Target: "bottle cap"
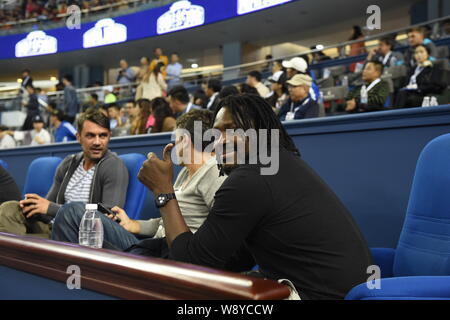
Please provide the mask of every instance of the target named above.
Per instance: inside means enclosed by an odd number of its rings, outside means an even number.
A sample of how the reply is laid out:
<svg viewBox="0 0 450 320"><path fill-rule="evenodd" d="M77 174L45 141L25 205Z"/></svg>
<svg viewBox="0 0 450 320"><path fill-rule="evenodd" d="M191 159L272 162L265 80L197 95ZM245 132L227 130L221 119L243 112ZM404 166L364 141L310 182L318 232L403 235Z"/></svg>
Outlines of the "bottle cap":
<svg viewBox="0 0 450 320"><path fill-rule="evenodd" d="M86 204L85 207L86 210L96 210L98 209L98 205L96 204Z"/></svg>

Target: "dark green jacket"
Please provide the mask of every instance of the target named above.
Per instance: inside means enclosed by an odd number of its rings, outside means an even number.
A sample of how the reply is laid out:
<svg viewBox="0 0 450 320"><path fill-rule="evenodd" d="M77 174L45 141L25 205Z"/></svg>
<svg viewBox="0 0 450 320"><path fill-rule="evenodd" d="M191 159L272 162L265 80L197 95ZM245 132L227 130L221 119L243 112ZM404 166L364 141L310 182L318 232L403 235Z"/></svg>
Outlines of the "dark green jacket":
<svg viewBox="0 0 450 320"><path fill-rule="evenodd" d="M348 94L346 100L350 100L355 99L357 107L354 111L357 112L365 112L383 110L385 102L389 94L389 84L384 80L382 80L377 84L369 91L368 96L368 102L366 106L360 105L360 91L362 86L357 87Z"/></svg>

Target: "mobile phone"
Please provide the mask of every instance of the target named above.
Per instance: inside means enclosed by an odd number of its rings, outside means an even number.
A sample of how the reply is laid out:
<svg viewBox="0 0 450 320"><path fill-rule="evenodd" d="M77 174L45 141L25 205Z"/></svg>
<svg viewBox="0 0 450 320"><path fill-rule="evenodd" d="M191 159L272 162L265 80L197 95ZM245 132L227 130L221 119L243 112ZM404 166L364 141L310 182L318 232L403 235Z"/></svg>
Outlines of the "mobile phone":
<svg viewBox="0 0 450 320"><path fill-rule="evenodd" d="M108 208L103 204L102 203L98 203L98 211L106 215L111 215L116 216L117 214L110 209ZM122 222L121 221L120 218L117 218L115 221L118 223Z"/></svg>

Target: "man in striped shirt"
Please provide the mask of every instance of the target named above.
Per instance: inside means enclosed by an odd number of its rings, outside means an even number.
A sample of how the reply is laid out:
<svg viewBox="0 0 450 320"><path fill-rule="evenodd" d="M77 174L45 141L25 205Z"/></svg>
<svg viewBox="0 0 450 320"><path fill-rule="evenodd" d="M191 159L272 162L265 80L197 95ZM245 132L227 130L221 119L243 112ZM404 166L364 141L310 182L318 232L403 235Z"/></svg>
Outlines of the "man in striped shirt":
<svg viewBox="0 0 450 320"><path fill-rule="evenodd" d="M122 160L115 154L108 150L111 133L109 123L109 119L96 109L81 115L78 121L78 130L76 136L82 148L82 152L67 156L58 167L54 178L54 182L46 198L41 197L36 194L26 194L24 200L11 202L0 211L0 232L6 232L21 235L31 234L49 238L51 234L51 222L63 204L72 202L93 203L103 203L107 207L124 206L128 184L128 172Z"/></svg>

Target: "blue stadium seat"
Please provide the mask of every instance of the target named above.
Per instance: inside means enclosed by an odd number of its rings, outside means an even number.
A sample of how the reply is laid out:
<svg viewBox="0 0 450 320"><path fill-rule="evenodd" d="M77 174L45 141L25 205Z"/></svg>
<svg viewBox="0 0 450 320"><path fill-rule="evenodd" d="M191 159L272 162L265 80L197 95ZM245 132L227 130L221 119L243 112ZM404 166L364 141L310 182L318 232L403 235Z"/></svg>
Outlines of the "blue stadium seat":
<svg viewBox="0 0 450 320"><path fill-rule="evenodd" d="M450 299L450 157L450 134L446 134L432 140L423 150L418 160L406 215L404 224L398 244L396 249L380 248L372 250L374 261L381 269L380 289L369 289L366 283L357 286L348 293L346 299L363 299L367 300L398 299Z"/></svg>
<svg viewBox="0 0 450 320"><path fill-rule="evenodd" d="M146 189L144 185L139 181L137 177L140 169L143 163L147 159L144 155L136 153L132 153L119 156L125 164L128 170L129 176L129 181L124 209L129 217L132 219L138 219L144 203L146 194Z"/></svg>
<svg viewBox="0 0 450 320"><path fill-rule="evenodd" d="M8 169L8 164L4 161L0 159L0 164L4 169Z"/></svg>
<svg viewBox="0 0 450 320"><path fill-rule="evenodd" d="M41 157L32 161L28 169L23 191L24 195L28 193L33 193L37 194L42 197L46 197L47 194L50 188L53 183L55 173L58 166L62 160L60 157Z"/></svg>

